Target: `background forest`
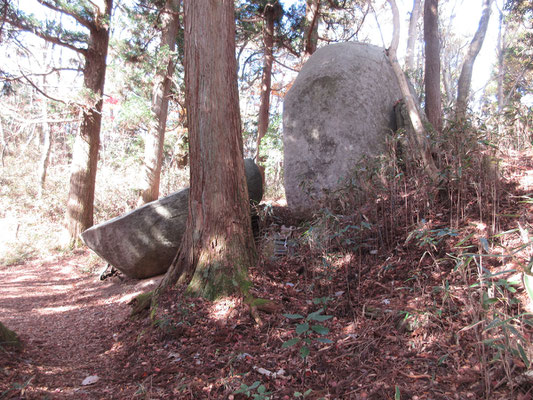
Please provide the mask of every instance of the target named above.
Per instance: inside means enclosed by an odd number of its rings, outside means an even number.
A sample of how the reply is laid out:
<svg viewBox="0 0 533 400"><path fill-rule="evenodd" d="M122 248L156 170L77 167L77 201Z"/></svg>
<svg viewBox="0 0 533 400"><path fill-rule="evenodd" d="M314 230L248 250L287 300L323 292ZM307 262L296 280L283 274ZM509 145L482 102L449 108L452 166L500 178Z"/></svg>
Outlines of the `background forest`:
<svg viewBox="0 0 533 400"><path fill-rule="evenodd" d="M96 4L81 2L75 6L59 3L23 1L17 5L4 2L1 44L5 56L2 63L1 153L3 169L3 198L18 198L17 204L3 204L4 243L25 237L23 254L50 247L41 245L40 240L43 236L57 244L66 243L56 235L67 220L71 242L80 230L71 226L75 220L85 228L101 221L188 185L188 150L183 80L182 15L170 15L164 10L179 9L178 2L118 2L107 11ZM245 156L259 159L266 169L267 199L283 198L283 178L281 108L283 97L305 59L319 46L329 43L350 40L369 42L387 47L391 31L391 16L387 3L348 1L317 1L280 3L264 1L241 2L236 4L237 52ZM469 120L484 138L500 149L522 148L529 143L531 120L531 7L524 0L504 3L485 2L493 11L489 46L496 46L496 51L487 52L474 71L474 90L468 91ZM451 126L461 70L468 53L470 37L458 32L454 20L474 9L469 2L448 1L439 3L438 36L441 69L442 117ZM86 193L86 216L74 216L64 208L73 196L69 189L76 135L83 124L84 112L94 101L102 103L98 161L92 160L89 182L94 179L94 214ZM401 27L409 28L407 41L402 41L398 51L406 56L403 64L424 104L424 85L423 4L417 0L411 9L409 4L402 4ZM90 72L86 64L93 56L86 45L93 40L89 31L98 18L104 18L109 34L107 66ZM106 81L100 98L90 80ZM39 234L40 217L47 220L47 235ZM10 246L7 257L25 256ZM470 24L472 35L477 27L475 18ZM37 219L27 211L36 210Z"/></svg>
<svg viewBox="0 0 533 400"><path fill-rule="evenodd" d="M531 212L533 183L520 187L516 177L531 178L533 106L533 7L528 0L419 0L409 1L321 0L235 0L236 50L244 155L255 159L265 172L265 194L261 208L260 262L252 276L262 298L276 292L287 313L269 310L264 320L273 331L285 323L280 346L270 344L268 360L243 373L254 354L243 350L225 358L226 336L253 341L258 348L278 333L252 333L214 327L216 346L203 345L224 377L213 383L218 372L203 369L190 351L191 370L146 383L144 372L132 369L136 381L120 387L126 395L148 398L317 398L531 398L531 302L533 298ZM183 11L180 0L1 0L0 60L0 270L80 254L79 233L92 226L189 185L189 146L185 95ZM425 139L418 158L396 152L403 132L392 135L388 155L356 164L337 191L312 215L295 215L284 206L282 101L305 61L321 46L344 41L366 42L388 48L414 86L423 114ZM152 317L155 341L141 342L134 328L121 327L138 358L155 365L170 363L160 342L178 335L203 337L201 330L213 327L204 302L183 301L177 309L164 298ZM410 340L386 339L394 343L380 348L379 332L395 329ZM9 375L18 386L0 387L0 398L25 391L19 374ZM92 275L102 261L86 252L80 269ZM401 359L405 370L392 385L385 377ZM428 363L428 370L416 373L408 369L417 362ZM275 381L279 365L293 377ZM330 372L335 363L344 363L343 372ZM385 361L364 361L383 353ZM389 283L401 285L393 290L384 288ZM344 354L347 347L361 356ZM196 322L187 321L193 308ZM287 328L287 321L304 320ZM292 282L305 282L297 290Z"/></svg>

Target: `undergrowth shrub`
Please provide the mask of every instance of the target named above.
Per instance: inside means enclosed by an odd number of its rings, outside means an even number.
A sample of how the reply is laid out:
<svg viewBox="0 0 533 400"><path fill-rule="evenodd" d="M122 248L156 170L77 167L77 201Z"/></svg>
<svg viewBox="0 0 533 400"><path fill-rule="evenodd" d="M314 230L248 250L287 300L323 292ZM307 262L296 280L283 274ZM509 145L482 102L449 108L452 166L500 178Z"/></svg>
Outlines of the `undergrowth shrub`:
<svg viewBox="0 0 533 400"><path fill-rule="evenodd" d="M338 189L327 193L319 209L304 226L300 241L313 255L313 280L336 272L332 270L336 258L348 253L381 255L376 262L399 249L419 254L417 266L441 271L441 285L431 288L434 304L433 309L419 312L448 327L461 326L455 340L473 342L474 356L480 363L485 393L488 397L494 388L494 379L515 389L519 372L530 368L533 355L532 335L533 316L523 304L533 300L523 297L525 282L530 280L533 258L533 241L527 232L531 231L526 214L507 214L503 207L512 203L503 196L509 188L501 178L502 150L490 140L492 127L485 126L481 121L468 120L461 124L450 122L440 135L432 135L435 159L441 174L440 182L431 182L424 175L417 161L410 158L402 144L404 140L401 131L389 138L386 151L382 156L362 159L339 182ZM416 284L417 289L409 292L421 295L428 292L429 274L410 271L411 277L404 280L406 287ZM523 222L516 230L516 218ZM346 277L358 275L347 271Z"/></svg>

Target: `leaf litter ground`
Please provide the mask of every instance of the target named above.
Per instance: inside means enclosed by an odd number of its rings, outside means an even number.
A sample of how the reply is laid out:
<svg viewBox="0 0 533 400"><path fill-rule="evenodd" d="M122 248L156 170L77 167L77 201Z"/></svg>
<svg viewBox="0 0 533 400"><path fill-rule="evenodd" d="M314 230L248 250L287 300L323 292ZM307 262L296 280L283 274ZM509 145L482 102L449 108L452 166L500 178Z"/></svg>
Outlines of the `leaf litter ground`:
<svg viewBox="0 0 533 400"><path fill-rule="evenodd" d="M478 327L472 326L475 296L469 286L477 283L476 275L458 274L456 260L445 256L458 241L453 235L443 234L440 242L424 247L404 233L390 249L361 248L353 252L340 248L327 252L300 246L275 258L267 255L265 239L274 229L270 224L259 244L263 255L258 266L251 271L254 297L273 300L271 307L260 307L261 326L251 316L249 308L238 299L228 299L215 303L184 297L181 288L166 292L150 317L132 319L130 301L138 294L154 288L159 280L137 281L115 276L101 283L96 274L85 270L91 257L88 250L27 261L22 264L0 269L0 320L19 333L24 345L20 352L0 347L0 399L243 399L248 398L305 399L532 399L533 391L530 381L519 379L527 368L520 354L508 354L505 363L493 359L493 353L480 345L481 336ZM515 228L518 214L524 227L532 224L531 204L521 202L521 196L533 192L533 163L530 154L508 159L506 192L501 205L503 230ZM304 321L288 318L283 314L298 314L304 317L321 309L331 319L308 322L323 327L310 332L309 355L303 360L300 353L302 341L286 349L282 344L298 336L296 327ZM518 284L512 311L516 314L532 310L522 286ZM487 261L485 267L493 273L504 272L498 277L511 279L508 263L497 257ZM445 232L444 210L436 210L428 218L432 232ZM288 209L277 207L272 217L280 225L298 225ZM526 343L531 343L532 329L525 327L520 333ZM465 224L475 237L477 222L467 220ZM332 343L319 343L316 338L327 338Z"/></svg>

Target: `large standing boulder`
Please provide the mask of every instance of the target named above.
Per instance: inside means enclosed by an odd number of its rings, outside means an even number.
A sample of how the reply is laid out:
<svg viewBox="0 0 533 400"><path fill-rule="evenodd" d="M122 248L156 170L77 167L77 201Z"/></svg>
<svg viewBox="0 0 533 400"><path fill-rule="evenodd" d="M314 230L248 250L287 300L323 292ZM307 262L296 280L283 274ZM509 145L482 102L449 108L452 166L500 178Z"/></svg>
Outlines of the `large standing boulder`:
<svg viewBox="0 0 533 400"><path fill-rule="evenodd" d="M385 138L395 127L394 105L402 96L394 73L383 48L361 43L349 42L325 46L316 51L305 64L285 98L283 114L285 191L288 205L296 209L308 209L316 206L316 202L325 192L334 190L340 181L364 155L373 156L383 150Z"/></svg>
<svg viewBox="0 0 533 400"><path fill-rule="evenodd" d="M155 276L166 272L178 250L186 227L186 222L188 215L188 207L189 189L187 188L155 201L146 204L130 212L90 228L81 234L84 243L102 258L129 277L140 279ZM248 190L251 202L257 203L261 201L263 193L261 174L256 164L250 159L244 160Z"/></svg>

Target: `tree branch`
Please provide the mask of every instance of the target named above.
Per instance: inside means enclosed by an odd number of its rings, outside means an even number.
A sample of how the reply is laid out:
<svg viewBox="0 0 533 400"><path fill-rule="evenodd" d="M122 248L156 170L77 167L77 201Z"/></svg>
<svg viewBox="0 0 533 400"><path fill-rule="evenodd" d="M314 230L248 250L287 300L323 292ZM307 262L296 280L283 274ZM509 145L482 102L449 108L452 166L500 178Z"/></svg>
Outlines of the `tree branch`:
<svg viewBox="0 0 533 400"><path fill-rule="evenodd" d="M22 74L21 76L3 77L0 78L0 81L19 81L24 78L25 80L29 76L47 76L52 74L56 72L65 71L72 71L81 72L84 70L81 68L67 68L69 67L59 68L55 67L50 70L50 71L39 73L32 73L28 75L26 75Z"/></svg>
<svg viewBox="0 0 533 400"><path fill-rule="evenodd" d="M13 20L8 17L6 20L9 24L23 31L31 33L46 41L63 47L68 48L84 56L84 58L87 54L87 49L79 48L69 43L63 42L60 38L53 36L47 34L37 29L37 27L25 24L20 21Z"/></svg>
<svg viewBox="0 0 533 400"><path fill-rule="evenodd" d="M68 104L67 102L61 99L54 98L49 95L42 90L22 72L21 73L22 75L29 84L36 90L41 94L47 98L54 101L59 102L63 104Z"/></svg>
<svg viewBox="0 0 533 400"><path fill-rule="evenodd" d="M93 29L94 28L94 24L90 21L87 20L83 18L77 14L66 10L62 8L48 2L49 1L42 0L38 0L39 3L44 6L51 9L52 10L69 16L73 18L79 23L83 26L89 29Z"/></svg>

